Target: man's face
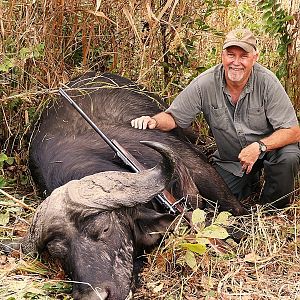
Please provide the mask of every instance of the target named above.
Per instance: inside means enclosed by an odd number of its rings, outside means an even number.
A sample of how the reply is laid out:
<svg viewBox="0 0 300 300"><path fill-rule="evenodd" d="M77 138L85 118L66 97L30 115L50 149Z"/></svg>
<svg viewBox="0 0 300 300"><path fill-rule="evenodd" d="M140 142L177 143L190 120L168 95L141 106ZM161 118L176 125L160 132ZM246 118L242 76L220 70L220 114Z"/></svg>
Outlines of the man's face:
<svg viewBox="0 0 300 300"><path fill-rule="evenodd" d="M258 56L256 52L247 52L241 48L236 46L231 46L222 51L222 61L225 71L225 78L233 83L237 83L246 84L250 75L252 67L256 61Z"/></svg>

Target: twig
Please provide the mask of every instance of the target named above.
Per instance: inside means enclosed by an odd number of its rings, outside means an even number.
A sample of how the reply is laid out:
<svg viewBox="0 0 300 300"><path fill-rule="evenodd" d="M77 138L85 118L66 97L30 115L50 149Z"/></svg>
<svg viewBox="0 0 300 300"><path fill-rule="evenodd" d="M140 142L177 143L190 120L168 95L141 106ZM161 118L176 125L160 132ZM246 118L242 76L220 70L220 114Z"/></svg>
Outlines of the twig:
<svg viewBox="0 0 300 300"><path fill-rule="evenodd" d="M0 193L12 200L22 207L32 211L35 211L35 209L27 205L21 201L10 195L1 189L0 188Z"/></svg>

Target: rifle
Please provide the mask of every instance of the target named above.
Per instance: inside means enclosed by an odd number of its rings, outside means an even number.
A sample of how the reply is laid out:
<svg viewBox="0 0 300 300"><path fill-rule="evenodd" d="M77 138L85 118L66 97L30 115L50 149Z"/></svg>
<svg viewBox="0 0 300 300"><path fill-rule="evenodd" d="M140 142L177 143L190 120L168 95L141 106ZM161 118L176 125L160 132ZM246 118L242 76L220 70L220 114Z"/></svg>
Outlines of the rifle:
<svg viewBox="0 0 300 300"><path fill-rule="evenodd" d="M106 143L116 154L120 159L136 173L140 172L146 168L137 160L124 148L114 139L109 139L95 124L87 115L78 105L67 93L66 91L59 87L59 94L71 104L88 123L100 136ZM179 214L184 213L184 209L174 197L166 190L154 197L168 212L175 215Z"/></svg>
<svg viewBox="0 0 300 300"><path fill-rule="evenodd" d="M59 94L70 103L89 124L112 149L121 160L127 165L136 173L146 169L138 160L137 160L124 148L114 139L109 139L95 124L68 94L61 88L59 88ZM155 196L155 199L170 213L174 215L182 214L184 219L187 223L190 228L193 228L192 222L190 216L186 214L184 209L171 193L165 190L163 192ZM218 251L222 253L226 253L231 251L231 246L224 241L216 238L208 238L212 247Z"/></svg>

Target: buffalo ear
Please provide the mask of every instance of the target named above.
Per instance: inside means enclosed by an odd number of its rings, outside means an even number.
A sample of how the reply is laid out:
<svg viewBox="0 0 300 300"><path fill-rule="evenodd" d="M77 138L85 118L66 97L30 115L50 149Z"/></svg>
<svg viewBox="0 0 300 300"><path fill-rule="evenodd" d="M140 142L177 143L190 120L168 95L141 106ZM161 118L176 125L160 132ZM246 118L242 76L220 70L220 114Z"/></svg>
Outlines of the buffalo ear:
<svg viewBox="0 0 300 300"><path fill-rule="evenodd" d="M140 206L137 210L137 214L135 215L134 224L134 234L137 244L147 248L155 245L163 236L174 219L174 216L167 213L159 213L152 209L146 207Z"/></svg>

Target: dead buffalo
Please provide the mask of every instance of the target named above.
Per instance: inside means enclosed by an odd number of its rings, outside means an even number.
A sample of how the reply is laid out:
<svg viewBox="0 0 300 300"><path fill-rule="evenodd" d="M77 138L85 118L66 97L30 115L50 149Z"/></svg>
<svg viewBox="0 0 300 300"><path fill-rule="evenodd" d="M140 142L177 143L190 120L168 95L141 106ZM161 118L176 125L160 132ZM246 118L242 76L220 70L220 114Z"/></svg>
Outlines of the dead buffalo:
<svg viewBox="0 0 300 300"><path fill-rule="evenodd" d="M154 130L137 130L131 127L130 121L141 115L152 115L159 112L163 105L149 94L131 81L113 74L104 74L100 76L89 73L69 83L67 90L69 94L109 138L116 140L149 170L134 174L122 162L67 101L60 99L50 104L43 113L30 147L30 165L33 177L40 189L50 195L37 209L30 231L23 243L23 251L28 252L39 252L48 251L51 256L59 259L72 280L76 281L73 294L75 299L108 299L112 300L125 299L132 288L133 269L135 256L144 249L155 245L174 217L164 212L152 197L167 187L178 199L188 196L193 207L202 206L208 201L199 200L199 194L206 199L218 204L221 210L228 210L237 215L244 213L244 209L231 194L225 184L205 158L203 154L185 138L179 130L165 133ZM164 163L155 167L161 160L161 155L156 151L140 143L141 140L153 141L149 144L164 155Z"/></svg>

